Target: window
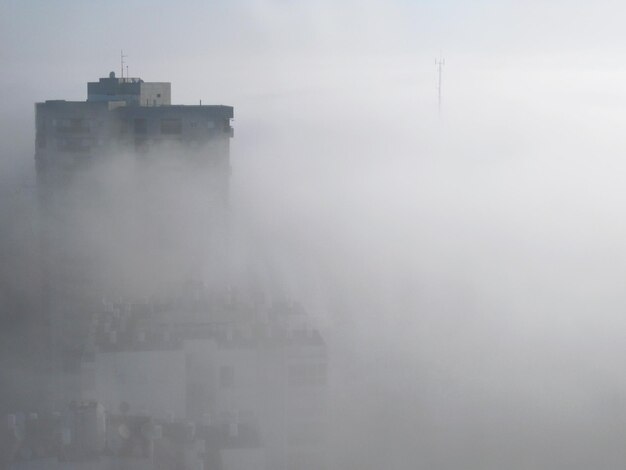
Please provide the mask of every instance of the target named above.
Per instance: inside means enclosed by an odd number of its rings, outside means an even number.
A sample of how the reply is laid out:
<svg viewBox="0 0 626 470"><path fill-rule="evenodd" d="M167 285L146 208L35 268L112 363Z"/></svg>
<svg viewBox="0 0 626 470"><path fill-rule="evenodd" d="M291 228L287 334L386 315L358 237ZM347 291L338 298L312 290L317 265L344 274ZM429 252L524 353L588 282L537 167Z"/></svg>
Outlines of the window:
<svg viewBox="0 0 626 470"><path fill-rule="evenodd" d="M36 132L36 144L37 148L46 148L46 120L40 116L37 117Z"/></svg>
<svg viewBox="0 0 626 470"><path fill-rule="evenodd" d="M182 134L182 124L181 119L177 118L170 118L166 119L161 119L161 134L172 135Z"/></svg>
<svg viewBox="0 0 626 470"><path fill-rule="evenodd" d="M90 129L90 122L88 119L78 118L58 118L53 120L53 125L58 133L71 134L80 134L89 133Z"/></svg>
<svg viewBox="0 0 626 470"><path fill-rule="evenodd" d="M82 138L73 136L57 138L57 149L64 152L75 153L83 153L91 151L91 140L86 138Z"/></svg>
<svg viewBox="0 0 626 470"><path fill-rule="evenodd" d="M46 146L46 137L45 130L38 130L36 134L36 139L37 147L40 148L45 148Z"/></svg>
<svg viewBox="0 0 626 470"><path fill-rule="evenodd" d="M136 118L134 121L134 130L135 134L146 134L147 132L147 120L143 118Z"/></svg>

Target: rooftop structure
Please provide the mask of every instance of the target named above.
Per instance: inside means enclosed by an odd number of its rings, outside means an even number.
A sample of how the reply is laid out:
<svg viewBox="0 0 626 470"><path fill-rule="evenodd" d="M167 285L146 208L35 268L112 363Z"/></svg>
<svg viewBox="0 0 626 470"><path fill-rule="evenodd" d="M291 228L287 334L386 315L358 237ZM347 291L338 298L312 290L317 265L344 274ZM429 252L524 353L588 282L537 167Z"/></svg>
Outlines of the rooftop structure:
<svg viewBox="0 0 626 470"><path fill-rule="evenodd" d="M88 82L88 97L87 101L124 101L127 106L159 106L171 104L171 84L166 82L145 82L139 78L117 78L112 71L107 78L100 78L98 82Z"/></svg>

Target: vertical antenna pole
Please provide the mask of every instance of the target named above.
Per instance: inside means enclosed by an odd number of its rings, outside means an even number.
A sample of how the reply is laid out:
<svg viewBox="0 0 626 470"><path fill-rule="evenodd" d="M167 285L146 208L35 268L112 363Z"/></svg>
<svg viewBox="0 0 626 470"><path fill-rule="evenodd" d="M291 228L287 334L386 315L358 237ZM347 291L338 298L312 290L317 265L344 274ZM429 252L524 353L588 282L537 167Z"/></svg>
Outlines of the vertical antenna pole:
<svg viewBox="0 0 626 470"><path fill-rule="evenodd" d="M445 59L441 58L436 60L436 64L438 68L438 108L439 114L441 114L442 108L442 83L443 67L445 64Z"/></svg>
<svg viewBox="0 0 626 470"><path fill-rule="evenodd" d="M127 57L127 56L123 54L123 50L121 50L120 53L121 74L121 78L124 78L124 58Z"/></svg>

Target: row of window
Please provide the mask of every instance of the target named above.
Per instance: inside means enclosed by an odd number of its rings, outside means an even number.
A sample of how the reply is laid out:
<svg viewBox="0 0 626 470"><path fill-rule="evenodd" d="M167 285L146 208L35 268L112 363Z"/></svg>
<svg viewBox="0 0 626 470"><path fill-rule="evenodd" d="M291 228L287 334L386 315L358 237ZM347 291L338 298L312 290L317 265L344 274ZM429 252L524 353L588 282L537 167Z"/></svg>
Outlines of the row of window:
<svg viewBox="0 0 626 470"><path fill-rule="evenodd" d="M57 138L56 142L57 144L57 150L66 152L75 153L89 152L91 150L92 140L88 138L63 137L61 138Z"/></svg>
<svg viewBox="0 0 626 470"><path fill-rule="evenodd" d="M164 135L178 135L182 134L183 125L181 118L164 118L160 120L160 133ZM133 127L135 134L146 134L148 131L148 126L147 119L143 118L135 118ZM208 129L212 129L215 128L215 121L208 121L202 124ZM190 128L199 128L201 123L195 122L190 122Z"/></svg>
<svg viewBox="0 0 626 470"><path fill-rule="evenodd" d="M81 118L57 118L52 121L53 126L57 132L66 133L89 133L91 126L91 121L87 119Z"/></svg>
<svg viewBox="0 0 626 470"><path fill-rule="evenodd" d="M66 134L86 134L90 133L92 126L91 120L83 118L56 118L51 121L54 128L57 133ZM164 118L159 121L160 127L160 133L164 135L181 135L183 128L182 119L178 118ZM135 134L148 134L148 122L146 118L135 118L133 122L133 130ZM195 121L190 123L191 128L205 127L208 129L215 129L215 121L208 121L201 123ZM39 126L38 130L43 140L45 133L45 121ZM46 146L44 144L39 146Z"/></svg>

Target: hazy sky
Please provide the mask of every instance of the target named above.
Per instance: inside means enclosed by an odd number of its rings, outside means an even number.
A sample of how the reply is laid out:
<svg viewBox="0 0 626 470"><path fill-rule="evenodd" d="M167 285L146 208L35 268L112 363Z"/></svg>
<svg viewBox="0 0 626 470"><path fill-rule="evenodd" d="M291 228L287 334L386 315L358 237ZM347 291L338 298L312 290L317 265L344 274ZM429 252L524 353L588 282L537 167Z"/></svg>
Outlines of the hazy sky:
<svg viewBox="0 0 626 470"><path fill-rule="evenodd" d="M32 164L34 133L33 102L46 99L86 99L86 82L119 70L120 48L128 55L129 74L150 81L172 81L172 102L235 105L235 138L233 142L233 208L241 260L265 259L277 290L301 299L311 310L327 316L339 382L334 391L338 413L337 436L344 468L502 469L620 469L626 462L626 381L623 374L626 354L626 296L623 285L626 274L626 203L623 125L626 114L626 7L622 2L542 1L222 1L208 2L120 1L94 2L0 0L1 123L2 185L8 184L17 161ZM435 58L445 56L443 115L438 117Z"/></svg>

